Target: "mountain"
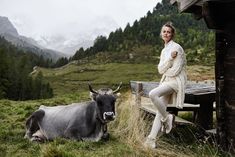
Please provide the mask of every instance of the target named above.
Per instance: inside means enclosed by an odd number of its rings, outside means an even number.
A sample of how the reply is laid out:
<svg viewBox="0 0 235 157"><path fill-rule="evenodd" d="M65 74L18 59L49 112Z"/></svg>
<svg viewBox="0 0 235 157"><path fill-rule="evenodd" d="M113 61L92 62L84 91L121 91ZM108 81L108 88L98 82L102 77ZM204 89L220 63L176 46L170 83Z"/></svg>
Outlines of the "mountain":
<svg viewBox="0 0 235 157"><path fill-rule="evenodd" d="M109 34L108 37L102 36L98 36L95 41L93 46L85 50L81 49L71 58L74 60L79 60L84 58L84 60L91 61L92 58L94 61L105 62L114 62L137 63L158 63L161 50L164 47L163 42L159 35L162 26L167 22L171 21L176 28L176 34L174 40L178 43L184 48L186 55L188 64L198 64L213 65L215 60L215 55L214 51L215 45L215 35L212 30L208 30L206 25L204 21L202 20L197 21L191 14L182 13L178 13L178 10L176 6L172 6L169 2L171 0L162 0L162 2L157 4L152 11L148 11L145 16L135 21L132 26L128 23L124 29L119 28Z"/></svg>
<svg viewBox="0 0 235 157"><path fill-rule="evenodd" d="M82 47L86 49L90 47L94 44L94 40L95 40L97 36L103 35L107 36L114 29L119 27L119 26L115 20L107 16L105 17L97 17L89 21L89 27L80 26L82 24L74 23L70 30L68 29L65 34L64 32L48 35L39 35L34 37L35 40L41 45L48 48L53 49L59 50L59 51L72 56L73 55ZM79 29L81 27L81 28L78 32L78 30L73 30L76 25Z"/></svg>
<svg viewBox="0 0 235 157"><path fill-rule="evenodd" d="M0 36L2 36L8 41L20 48L24 50L28 50L40 56L42 55L44 58L51 59L54 61L55 61L62 57L67 57L66 55L58 51L48 49L38 44L34 39L19 35L16 29L6 16L4 17L0 16Z"/></svg>
<svg viewBox="0 0 235 157"><path fill-rule="evenodd" d="M7 17L1 17L0 15L0 34L8 33L9 34L13 36L17 36L19 35L16 29L13 25L8 19Z"/></svg>
<svg viewBox="0 0 235 157"><path fill-rule="evenodd" d="M51 36L41 36L35 39L39 44L45 47L47 47L51 49L55 49L60 51L61 52L70 56L74 55L75 52L81 47L85 48L85 49L93 45L93 40L90 38L86 36L78 35L77 36L73 38L69 38L69 39L61 35L55 35Z"/></svg>

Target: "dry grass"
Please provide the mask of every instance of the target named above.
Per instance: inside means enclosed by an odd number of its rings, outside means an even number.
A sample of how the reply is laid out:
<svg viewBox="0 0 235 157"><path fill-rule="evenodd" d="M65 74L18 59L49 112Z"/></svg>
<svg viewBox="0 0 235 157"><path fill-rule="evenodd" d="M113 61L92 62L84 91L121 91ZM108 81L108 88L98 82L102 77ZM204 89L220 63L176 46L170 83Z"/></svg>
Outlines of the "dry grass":
<svg viewBox="0 0 235 157"><path fill-rule="evenodd" d="M187 70L188 78L189 81L201 81L210 80L214 80L215 78L214 66L210 66L194 65L189 65L191 66L187 66Z"/></svg>
<svg viewBox="0 0 235 157"><path fill-rule="evenodd" d="M119 113L117 120L111 125L111 129L114 135L120 138L121 141L123 141L132 148L137 151L135 156L140 156L153 157L157 156L162 157L174 157L178 156L181 157L196 156L194 152L193 152L189 149L183 147L179 149L180 145L180 143L176 144L170 144L169 142L165 141L160 138L157 141L158 147L157 149L153 149L145 148L143 145L144 140L145 142L145 138L149 132L152 123L153 117L151 117L145 113L139 110L139 108L135 106L134 98L131 94L127 92L121 99L120 102L117 107L117 113Z"/></svg>
<svg viewBox="0 0 235 157"><path fill-rule="evenodd" d="M147 114L139 109L135 104L135 97L129 92L125 92L127 93L123 93L117 104L117 111L118 115L116 121L110 125L110 129L113 135L118 138L136 152L130 156L145 157L196 157L201 156L208 157L215 156L213 157L222 156L226 156L230 157L230 155L224 152L220 152L216 145L217 145L214 137L210 136L203 136L199 135L198 128L194 126L177 126L171 133L167 135L163 135L157 139L157 149L144 148L143 144L147 135L150 131L154 116Z"/></svg>
<svg viewBox="0 0 235 157"><path fill-rule="evenodd" d="M146 131L149 127L144 120L143 112L142 114L139 109L135 106L134 102L134 98L132 98L131 94L127 93L126 94L126 98L122 98L121 102L122 103L118 104L118 114L119 112L118 118L115 124L115 129L114 131L116 135L117 135L128 143L134 147L143 147L140 145L144 139Z"/></svg>

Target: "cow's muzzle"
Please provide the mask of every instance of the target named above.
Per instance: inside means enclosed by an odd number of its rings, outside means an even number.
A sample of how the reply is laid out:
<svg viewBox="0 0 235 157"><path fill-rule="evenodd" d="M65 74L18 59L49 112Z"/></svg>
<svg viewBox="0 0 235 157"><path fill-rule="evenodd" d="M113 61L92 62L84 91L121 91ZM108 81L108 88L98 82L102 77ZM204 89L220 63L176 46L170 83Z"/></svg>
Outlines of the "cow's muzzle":
<svg viewBox="0 0 235 157"><path fill-rule="evenodd" d="M115 119L115 115L114 112L104 112L103 115L103 119L106 121L111 121Z"/></svg>

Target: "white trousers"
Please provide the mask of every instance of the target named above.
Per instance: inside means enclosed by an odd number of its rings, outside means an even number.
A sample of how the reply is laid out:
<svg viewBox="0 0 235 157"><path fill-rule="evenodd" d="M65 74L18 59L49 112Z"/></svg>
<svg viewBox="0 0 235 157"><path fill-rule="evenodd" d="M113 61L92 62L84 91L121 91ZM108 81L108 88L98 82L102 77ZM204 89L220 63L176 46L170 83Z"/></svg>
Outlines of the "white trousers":
<svg viewBox="0 0 235 157"><path fill-rule="evenodd" d="M166 85L161 85L157 87L150 91L149 96L151 99L154 105L157 109L156 115L153 123L151 131L148 137L152 139L156 139L157 136L162 126L161 120L162 118L165 119L167 117L168 113L166 110L167 108L167 103L168 105L170 98L170 96L174 91L175 93L174 89Z"/></svg>

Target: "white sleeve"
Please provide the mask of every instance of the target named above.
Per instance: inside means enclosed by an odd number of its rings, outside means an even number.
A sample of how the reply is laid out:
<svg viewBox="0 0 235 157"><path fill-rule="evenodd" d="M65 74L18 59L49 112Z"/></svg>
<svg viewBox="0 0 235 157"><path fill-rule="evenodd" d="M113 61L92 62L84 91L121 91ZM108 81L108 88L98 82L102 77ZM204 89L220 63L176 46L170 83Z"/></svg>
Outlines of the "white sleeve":
<svg viewBox="0 0 235 157"><path fill-rule="evenodd" d="M180 49L176 49L177 53L178 53L176 58L174 60L172 67L171 67L168 69L167 70L165 73L166 76L171 76L169 77L177 76L182 70L184 66L185 62L185 55L182 48Z"/></svg>
<svg viewBox="0 0 235 157"><path fill-rule="evenodd" d="M172 67L173 62L173 58L171 58L171 57L165 60L164 59L163 55L161 52L160 61L158 65L158 71L160 74L164 74L170 67Z"/></svg>

